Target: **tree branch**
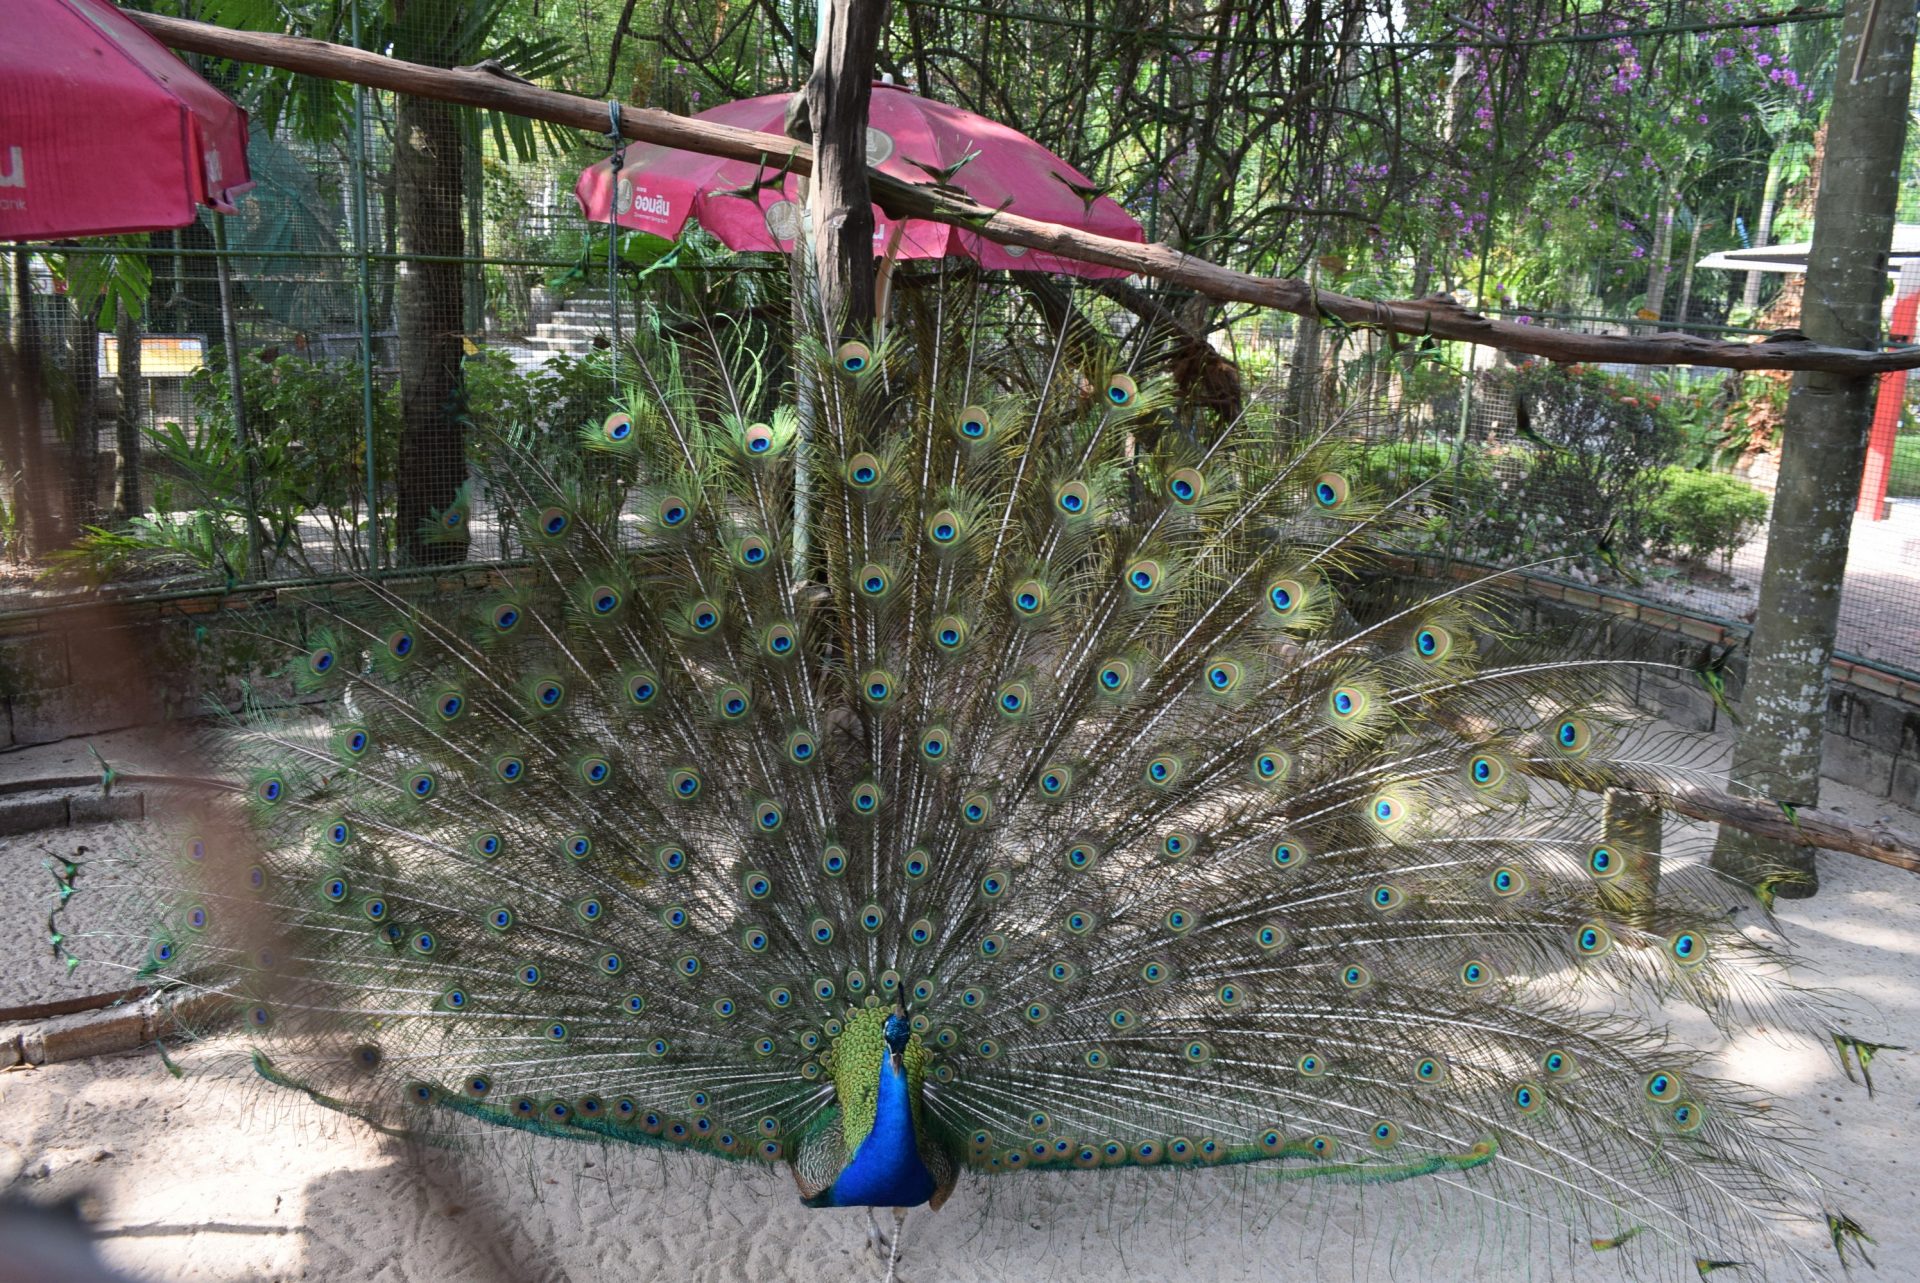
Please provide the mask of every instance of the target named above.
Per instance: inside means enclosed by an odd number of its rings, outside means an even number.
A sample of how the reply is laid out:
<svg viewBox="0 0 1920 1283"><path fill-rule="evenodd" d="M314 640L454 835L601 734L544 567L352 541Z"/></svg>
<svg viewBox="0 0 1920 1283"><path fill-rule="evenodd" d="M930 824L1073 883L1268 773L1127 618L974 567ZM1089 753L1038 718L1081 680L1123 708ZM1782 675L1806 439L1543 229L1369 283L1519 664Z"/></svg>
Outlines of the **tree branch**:
<svg viewBox="0 0 1920 1283"><path fill-rule="evenodd" d="M1485 317L1445 297L1378 302L1315 289L1303 280L1246 274L1155 244L1136 244L992 209L962 197L870 170L872 197L892 218L912 217L966 228L1002 244L1020 245L1169 281L1221 301L1245 302L1358 327L1474 343L1551 360L1650 365L1685 364L1731 369L1821 370L1856 376L1920 367L1920 346L1880 352L1821 345L1799 338L1737 343L1672 332L1640 336L1579 334ZM177 49L481 108L504 111L603 134L607 126L606 104L469 70L431 68L340 45L296 36L231 30L188 20L124 10L125 16ZM684 117L656 109L623 107L619 131L629 139L779 167L804 175L813 173L812 149L787 138Z"/></svg>
<svg viewBox="0 0 1920 1283"><path fill-rule="evenodd" d="M1603 762L1547 763L1521 758L1512 764L1518 772L1599 794L1615 791L1633 794L1660 809L1794 845L1844 852L1920 874L1920 837L1884 823L1863 824L1830 811L1804 806L1788 812L1777 803L1758 798L1736 796L1721 790L1688 783L1652 784L1644 774L1617 770ZM1499 728L1492 720L1473 716L1442 717L1455 732L1470 740L1492 739Z"/></svg>

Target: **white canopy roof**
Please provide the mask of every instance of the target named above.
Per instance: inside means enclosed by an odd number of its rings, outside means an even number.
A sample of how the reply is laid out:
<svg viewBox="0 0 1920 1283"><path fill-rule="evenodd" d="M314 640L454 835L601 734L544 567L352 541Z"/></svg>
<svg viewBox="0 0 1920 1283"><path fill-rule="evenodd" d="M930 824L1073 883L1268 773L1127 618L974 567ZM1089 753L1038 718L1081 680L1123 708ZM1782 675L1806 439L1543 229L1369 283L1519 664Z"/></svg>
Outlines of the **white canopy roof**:
<svg viewBox="0 0 1920 1283"><path fill-rule="evenodd" d="M1699 260L1695 267L1789 274L1805 273L1811 246L1811 241L1716 252ZM1920 260L1920 224L1897 224L1894 229L1888 267L1889 274L1897 274L1902 264L1910 260Z"/></svg>

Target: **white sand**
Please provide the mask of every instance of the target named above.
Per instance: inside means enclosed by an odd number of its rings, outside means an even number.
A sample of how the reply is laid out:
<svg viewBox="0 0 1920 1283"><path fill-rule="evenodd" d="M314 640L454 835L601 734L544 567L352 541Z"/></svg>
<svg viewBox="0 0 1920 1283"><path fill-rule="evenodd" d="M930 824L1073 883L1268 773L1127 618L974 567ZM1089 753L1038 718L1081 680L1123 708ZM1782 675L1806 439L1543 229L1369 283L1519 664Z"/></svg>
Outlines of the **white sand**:
<svg viewBox="0 0 1920 1283"><path fill-rule="evenodd" d="M802 1209L785 1174L709 1159L509 1136L474 1152L426 1157L245 1075L207 1074L216 1046L207 1043L178 1053L186 1078L172 1078L152 1051L0 1074L0 1185L38 1201L83 1193L107 1262L136 1278L178 1280L321 1279L579 1281L747 1280L852 1283L881 1278L860 1214ZM966 1180L943 1212L913 1214L899 1268L907 1283L1073 1276L1271 1280L1415 1279L1430 1283L1515 1277L1517 1267L1497 1265L1497 1244L1453 1244L1429 1181L1370 1191L1356 1220L1349 1190L1318 1194L1249 1181L1245 1171L1124 1177L1036 1174L1002 1181ZM1833 1199L1878 1238L1879 1279L1920 1279L1920 1150L1920 1052L1883 1052L1874 1065L1878 1096L1847 1082L1829 1055L1756 1041L1731 1055L1730 1071L1769 1092L1812 1127L1816 1162L1842 1173ZM1856 994L1878 1017L1855 1028L1863 1038L1920 1045L1920 878L1848 856L1823 855L1821 896L1781 907L1811 981ZM16 840L0 854L8 874L42 876L26 850L87 837L79 830ZM1568 1277L1599 1282L1623 1277L1623 1252L1576 1258ZM1886 804L1831 785L1826 802L1862 819L1889 812ZM1711 1283L1751 1278L1729 1270Z"/></svg>

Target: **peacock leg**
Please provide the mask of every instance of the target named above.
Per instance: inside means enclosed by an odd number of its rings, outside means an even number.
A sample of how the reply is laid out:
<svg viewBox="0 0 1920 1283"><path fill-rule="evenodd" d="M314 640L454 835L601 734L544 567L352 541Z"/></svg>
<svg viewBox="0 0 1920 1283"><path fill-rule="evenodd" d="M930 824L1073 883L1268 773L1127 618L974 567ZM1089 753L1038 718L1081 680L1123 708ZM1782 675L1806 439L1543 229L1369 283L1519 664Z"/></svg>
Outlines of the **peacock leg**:
<svg viewBox="0 0 1920 1283"><path fill-rule="evenodd" d="M897 1207L892 1209L896 1221L894 1231L888 1239L888 1262L884 1283L905 1283L897 1278L896 1269L905 1223L911 1209Z"/></svg>

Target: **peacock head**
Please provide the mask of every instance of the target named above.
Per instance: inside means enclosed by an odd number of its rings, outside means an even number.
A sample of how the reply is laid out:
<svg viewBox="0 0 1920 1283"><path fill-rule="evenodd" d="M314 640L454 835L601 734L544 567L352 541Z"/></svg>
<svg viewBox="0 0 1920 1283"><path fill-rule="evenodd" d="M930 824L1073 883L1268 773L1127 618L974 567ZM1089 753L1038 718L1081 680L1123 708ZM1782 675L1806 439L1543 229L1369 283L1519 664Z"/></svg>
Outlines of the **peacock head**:
<svg viewBox="0 0 1920 1283"><path fill-rule="evenodd" d="M905 1053L912 1032L911 1025L902 1011L897 1009L887 1016L884 1028L884 1036L889 1049L896 1057Z"/></svg>

